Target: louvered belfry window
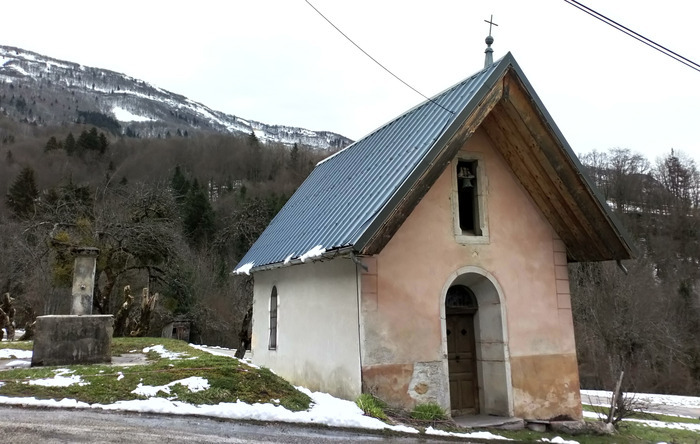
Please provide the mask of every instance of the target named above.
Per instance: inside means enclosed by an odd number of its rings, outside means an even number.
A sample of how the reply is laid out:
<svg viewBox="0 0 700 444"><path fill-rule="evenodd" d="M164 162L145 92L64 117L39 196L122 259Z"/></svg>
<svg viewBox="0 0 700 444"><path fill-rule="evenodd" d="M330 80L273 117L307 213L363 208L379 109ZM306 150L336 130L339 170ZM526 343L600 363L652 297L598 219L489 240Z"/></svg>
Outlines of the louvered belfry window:
<svg viewBox="0 0 700 444"><path fill-rule="evenodd" d="M460 160L457 165L457 174L458 180L457 187L459 211L459 225L463 234L482 236L481 232L478 202L477 163L477 161L466 161Z"/></svg>
<svg viewBox="0 0 700 444"><path fill-rule="evenodd" d="M273 286L271 295L270 300L270 323L269 334L270 332L269 341L269 350L276 350L277 346L277 316L278 296L276 286Z"/></svg>

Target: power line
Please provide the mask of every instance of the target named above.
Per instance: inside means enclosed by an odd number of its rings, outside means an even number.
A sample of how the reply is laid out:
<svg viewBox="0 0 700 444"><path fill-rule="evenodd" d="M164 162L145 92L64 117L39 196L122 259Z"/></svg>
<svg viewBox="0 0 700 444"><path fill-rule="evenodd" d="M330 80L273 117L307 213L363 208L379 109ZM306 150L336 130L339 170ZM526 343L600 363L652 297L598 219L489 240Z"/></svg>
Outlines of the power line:
<svg viewBox="0 0 700 444"><path fill-rule="evenodd" d="M592 9L575 0L563 0L567 3L618 30L648 46L677 61L699 72L700 72L700 64L693 61L644 36Z"/></svg>
<svg viewBox="0 0 700 444"><path fill-rule="evenodd" d="M313 9L345 38L364 54L388 73L412 90L430 102L444 110L454 115L455 113L436 102L432 99L423 94L415 88L403 80L391 71L369 54L349 37L315 7L309 0L305 0L308 5Z"/></svg>

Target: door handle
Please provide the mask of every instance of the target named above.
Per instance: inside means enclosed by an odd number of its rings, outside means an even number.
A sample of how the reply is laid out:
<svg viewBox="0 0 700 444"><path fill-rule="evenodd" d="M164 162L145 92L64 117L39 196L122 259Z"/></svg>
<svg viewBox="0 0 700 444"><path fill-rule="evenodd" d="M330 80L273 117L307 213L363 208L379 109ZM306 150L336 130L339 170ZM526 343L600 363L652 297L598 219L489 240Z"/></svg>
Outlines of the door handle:
<svg viewBox="0 0 700 444"><path fill-rule="evenodd" d="M460 361L460 357L461 356L457 355L455 357L455 362L459 363Z"/></svg>

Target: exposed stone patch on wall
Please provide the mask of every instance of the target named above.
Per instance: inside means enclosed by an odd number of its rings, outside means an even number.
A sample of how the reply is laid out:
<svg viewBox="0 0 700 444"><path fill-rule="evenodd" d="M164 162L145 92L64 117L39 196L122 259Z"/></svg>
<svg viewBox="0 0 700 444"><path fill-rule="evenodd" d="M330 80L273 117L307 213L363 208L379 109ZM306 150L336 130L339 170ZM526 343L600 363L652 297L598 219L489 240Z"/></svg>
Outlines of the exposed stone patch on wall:
<svg viewBox="0 0 700 444"><path fill-rule="evenodd" d="M445 367L443 361L434 361L432 362L418 362L414 364L413 372L409 386L409 394L416 404L426 403L430 402L435 403L446 409L449 409L449 396L448 375L445 374Z"/></svg>
<svg viewBox="0 0 700 444"><path fill-rule="evenodd" d="M548 419L561 415L566 415L577 420L582 419L582 412L576 355L571 353L566 355L544 355L511 357L511 366L515 404L515 416L527 419Z"/></svg>
<svg viewBox="0 0 700 444"><path fill-rule="evenodd" d="M370 393L392 406L410 409L416 404L413 399L409 394L409 384L411 383L414 370L414 364L391 364L385 365L364 366L362 370L362 377L363 381L362 388L363 393Z"/></svg>

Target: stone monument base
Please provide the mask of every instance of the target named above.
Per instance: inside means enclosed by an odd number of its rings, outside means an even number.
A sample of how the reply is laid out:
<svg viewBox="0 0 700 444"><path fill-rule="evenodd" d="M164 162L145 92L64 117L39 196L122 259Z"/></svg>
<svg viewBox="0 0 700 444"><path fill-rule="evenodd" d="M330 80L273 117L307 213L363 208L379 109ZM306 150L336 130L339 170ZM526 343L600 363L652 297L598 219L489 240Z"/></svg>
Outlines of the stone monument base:
<svg viewBox="0 0 700 444"><path fill-rule="evenodd" d="M44 366L82 364L111 363L111 342L114 319L112 315L48 315L36 317L35 333L31 366Z"/></svg>

